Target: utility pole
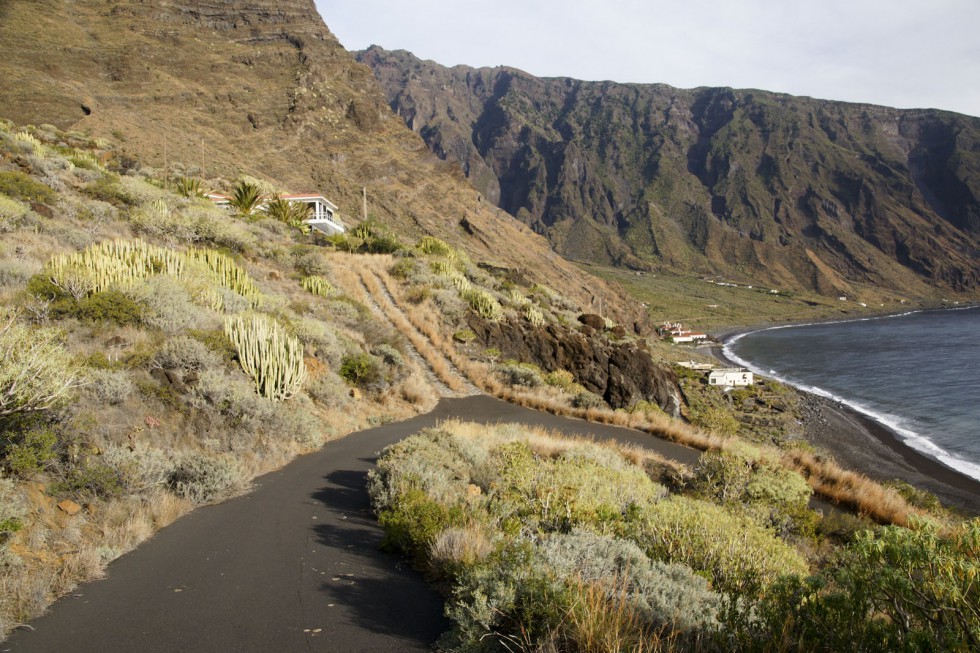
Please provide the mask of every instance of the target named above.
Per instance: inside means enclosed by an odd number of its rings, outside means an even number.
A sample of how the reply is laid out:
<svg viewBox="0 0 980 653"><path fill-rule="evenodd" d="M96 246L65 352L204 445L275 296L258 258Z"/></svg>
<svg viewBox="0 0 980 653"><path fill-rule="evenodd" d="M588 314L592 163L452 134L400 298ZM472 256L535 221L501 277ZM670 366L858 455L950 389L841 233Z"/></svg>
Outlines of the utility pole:
<svg viewBox="0 0 980 653"><path fill-rule="evenodd" d="M367 221L368 217L367 201L367 197L366 186L362 187L362 216L364 221Z"/></svg>

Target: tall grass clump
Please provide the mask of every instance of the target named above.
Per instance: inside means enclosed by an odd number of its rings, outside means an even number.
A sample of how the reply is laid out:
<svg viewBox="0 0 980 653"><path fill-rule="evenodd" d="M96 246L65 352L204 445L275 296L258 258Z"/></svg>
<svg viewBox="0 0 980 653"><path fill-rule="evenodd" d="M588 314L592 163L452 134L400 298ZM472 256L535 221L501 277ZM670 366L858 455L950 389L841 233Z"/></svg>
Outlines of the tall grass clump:
<svg viewBox="0 0 980 653"><path fill-rule="evenodd" d="M272 318L259 314L248 316L229 316L225 322L225 333L235 346L241 367L253 380L258 394L274 401L282 401L293 397L301 388L306 376L306 368L303 357L303 349L298 339L288 335Z"/></svg>

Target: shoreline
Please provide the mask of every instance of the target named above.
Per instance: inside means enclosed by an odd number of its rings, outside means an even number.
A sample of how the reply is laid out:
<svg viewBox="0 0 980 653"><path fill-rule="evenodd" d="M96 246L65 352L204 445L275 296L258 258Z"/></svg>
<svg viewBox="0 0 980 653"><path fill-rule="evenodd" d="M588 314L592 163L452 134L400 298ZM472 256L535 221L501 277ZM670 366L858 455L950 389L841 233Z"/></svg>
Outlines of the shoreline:
<svg viewBox="0 0 980 653"><path fill-rule="evenodd" d="M916 450L905 443L898 434L886 425L848 406L789 385L802 397L804 410L803 421L803 438L845 467L879 481L899 480L936 495L942 503L972 517L980 515L980 481L944 464L940 461ZM723 345L711 347L711 354L726 365L737 365L726 356L722 347L735 337L773 326L803 326L795 324L779 324L740 329L733 329L715 336Z"/></svg>

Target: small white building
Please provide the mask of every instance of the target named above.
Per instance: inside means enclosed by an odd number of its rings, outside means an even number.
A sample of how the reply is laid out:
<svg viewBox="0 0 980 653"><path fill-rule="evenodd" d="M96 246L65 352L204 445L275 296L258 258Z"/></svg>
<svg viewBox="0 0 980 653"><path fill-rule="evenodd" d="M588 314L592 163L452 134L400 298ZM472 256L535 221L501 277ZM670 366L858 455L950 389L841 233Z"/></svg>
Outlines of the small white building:
<svg viewBox="0 0 980 653"><path fill-rule="evenodd" d="M304 223L328 235L345 234L346 228L337 216L338 207L320 194L307 194L282 194L281 198L292 203L300 203L311 207L310 217ZM230 207L231 197L220 193L210 193L206 196L218 206ZM257 207L260 211L271 198L264 197Z"/></svg>
<svg viewBox="0 0 980 653"><path fill-rule="evenodd" d="M753 373L743 368L720 368L709 373L708 382L710 386L727 387L743 387L753 385L754 381Z"/></svg>
<svg viewBox="0 0 980 653"><path fill-rule="evenodd" d="M302 203L311 207L311 217L303 222L328 235L342 234L347 230L336 215L338 207L321 195L313 194L288 194L281 197L292 203Z"/></svg>

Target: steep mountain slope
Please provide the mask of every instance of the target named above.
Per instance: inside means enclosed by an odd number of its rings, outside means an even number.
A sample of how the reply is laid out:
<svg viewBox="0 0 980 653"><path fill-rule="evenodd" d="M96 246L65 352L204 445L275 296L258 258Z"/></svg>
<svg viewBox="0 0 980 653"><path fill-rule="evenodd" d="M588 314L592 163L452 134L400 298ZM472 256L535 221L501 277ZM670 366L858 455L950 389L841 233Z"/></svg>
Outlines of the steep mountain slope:
<svg viewBox="0 0 980 653"><path fill-rule="evenodd" d="M664 85L640 85L537 78L513 69L446 68L405 53L373 47L357 56L371 67L386 90L389 103L441 158L460 162L467 176L491 201L547 236L557 251L571 258L644 269L660 266L836 294L864 285L926 295L939 289L976 293L980 278L980 119L933 110L907 111L724 88L675 89Z"/></svg>
<svg viewBox="0 0 980 653"><path fill-rule="evenodd" d="M111 139L144 163L173 170L195 170L232 179L241 173L268 179L294 191L320 190L339 205L344 219L356 222L361 212L362 187L367 187L370 213L408 239L434 233L469 250L476 259L525 269L587 304L592 296L609 295L615 311L615 292L557 257L540 237L481 199L454 166L440 161L392 114L370 69L355 62L327 29L312 0L263 1L256 0L147 3L134 0L107 3L96 0L0 1L0 113L17 123L50 124Z"/></svg>

